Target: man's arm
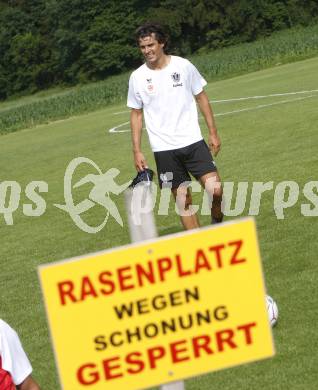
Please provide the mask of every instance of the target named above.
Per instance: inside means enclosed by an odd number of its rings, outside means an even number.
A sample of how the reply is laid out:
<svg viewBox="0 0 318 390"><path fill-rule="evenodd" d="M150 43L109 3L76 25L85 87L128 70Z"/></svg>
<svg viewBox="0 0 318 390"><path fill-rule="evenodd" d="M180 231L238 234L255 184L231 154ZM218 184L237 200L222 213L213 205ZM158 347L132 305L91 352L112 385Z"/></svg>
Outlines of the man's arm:
<svg viewBox="0 0 318 390"><path fill-rule="evenodd" d="M209 131L208 144L211 151L216 156L220 150L221 146L221 142L217 132L217 130L212 109L207 95L204 90L202 92L195 96L197 102L199 106L200 110L204 117Z"/></svg>
<svg viewBox="0 0 318 390"><path fill-rule="evenodd" d="M20 384L16 386L17 388L17 390L40 390L40 388L38 384L34 381L31 375L30 375Z"/></svg>
<svg viewBox="0 0 318 390"><path fill-rule="evenodd" d="M130 118L130 122L132 138L132 144L134 157L134 161L137 171L141 171L148 167L146 160L141 150L141 140L142 130L143 122L142 124L143 115L141 109L131 109Z"/></svg>
<svg viewBox="0 0 318 390"><path fill-rule="evenodd" d="M22 345L19 337L15 330L7 323L0 319L1 348L2 368L9 372L18 390L40 390L40 388L31 376L32 371L32 367Z"/></svg>

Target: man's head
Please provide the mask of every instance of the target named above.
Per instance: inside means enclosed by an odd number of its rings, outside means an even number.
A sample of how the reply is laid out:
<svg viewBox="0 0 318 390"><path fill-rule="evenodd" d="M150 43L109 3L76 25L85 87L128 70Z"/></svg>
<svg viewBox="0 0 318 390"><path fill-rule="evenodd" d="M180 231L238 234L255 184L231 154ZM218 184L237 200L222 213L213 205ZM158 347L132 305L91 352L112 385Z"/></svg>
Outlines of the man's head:
<svg viewBox="0 0 318 390"><path fill-rule="evenodd" d="M159 44L163 44L163 49L166 54L166 52L167 47L168 37L162 26L156 23L146 22L148 23L146 23L142 25L136 30L135 35L138 46L140 46L140 40L141 40L147 37L153 37Z"/></svg>
<svg viewBox="0 0 318 390"><path fill-rule="evenodd" d="M163 29L160 25L152 23L146 23L138 28L136 31L136 40L139 47L141 51L145 58L146 62L150 65L152 65L159 62L161 57L166 54L167 42L167 36Z"/></svg>

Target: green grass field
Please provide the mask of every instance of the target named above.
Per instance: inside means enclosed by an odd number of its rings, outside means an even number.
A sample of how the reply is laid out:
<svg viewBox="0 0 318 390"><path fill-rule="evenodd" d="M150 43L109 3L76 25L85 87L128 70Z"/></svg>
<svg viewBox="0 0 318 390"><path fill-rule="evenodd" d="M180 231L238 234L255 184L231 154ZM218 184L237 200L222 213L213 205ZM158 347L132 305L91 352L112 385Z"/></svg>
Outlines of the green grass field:
<svg viewBox="0 0 318 390"><path fill-rule="evenodd" d="M273 209L273 190L263 194L260 211L256 219L267 288L269 292L277 301L280 312L279 322L274 332L277 354L273 359L225 370L186 381L187 390L234 389L315 389L318 382L316 345L318 341L316 330L318 310L317 279L318 265L316 258L317 250L318 213L316 205L316 217L304 217L301 213L301 203L309 203L302 193L303 186L310 181L317 181L318 109L318 57L208 84L207 92L212 101L227 100L213 103L222 142L222 150L216 160L223 181L274 182L274 189L280 181L293 181L298 183L300 190L299 201L285 212L285 219L278 220ZM122 195L114 199L124 220L124 229L110 218L103 230L96 234L88 234L80 230L66 213L54 207L53 203L64 203L63 180L66 167L73 158L81 156L93 159L103 172L113 167L121 170L116 182L124 183L135 175L131 154L130 136L126 123L129 119L125 105L110 106L102 110L10 134L0 137L0 181L17 181L22 189L19 207L13 214L13 226L6 225L2 213L0 218L1 252L0 262L1 278L0 318L4 319L17 329L33 364L35 377L45 390L57 390L59 387L36 270L38 265L129 243L129 237ZM39 217L28 217L23 214L23 203L30 203L23 191L31 180L42 180L48 182L48 192L42 194L47 206L45 213ZM182 226L172 208L169 216L156 216L159 234L163 235L180 231ZM85 220L97 226L104 218L103 209L97 206L88 212ZM144 150L150 166L154 167L154 162L145 136ZM85 199L89 187L77 192L77 200ZM78 174L81 178L90 169L83 166ZM210 219L206 216L201 218L202 224L207 225ZM242 215L248 214L248 203ZM195 195L195 201L200 202L200 195ZM248 96L250 99L232 100Z"/></svg>

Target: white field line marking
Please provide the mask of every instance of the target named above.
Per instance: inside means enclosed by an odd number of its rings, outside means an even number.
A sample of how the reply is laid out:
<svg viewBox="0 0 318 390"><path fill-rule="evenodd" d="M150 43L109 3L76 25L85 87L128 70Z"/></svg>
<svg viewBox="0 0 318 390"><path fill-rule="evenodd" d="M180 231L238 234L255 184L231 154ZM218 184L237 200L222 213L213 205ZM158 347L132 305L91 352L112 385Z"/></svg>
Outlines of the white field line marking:
<svg viewBox="0 0 318 390"><path fill-rule="evenodd" d="M284 104L297 101L304 100L308 98L315 97L317 97L318 95L311 95L307 96L294 99L284 100L283 101L266 104L259 105L255 107L249 107L241 109L231 111L222 113L218 113L213 116L222 116L229 115L235 113L245 112L248 111L252 111L264 108L276 105Z"/></svg>
<svg viewBox="0 0 318 390"><path fill-rule="evenodd" d="M130 123L130 121L126 121L128 122L125 122L117 126L110 129L109 128L109 133L113 133L126 132L130 131L130 129L126 130L116 130Z"/></svg>
<svg viewBox="0 0 318 390"><path fill-rule="evenodd" d="M239 101L257 99L261 99L269 97L275 97L284 96L301 94L305 94L309 93L318 92L318 89L315 90L301 91L285 93L281 93L265 95L261 95L246 97L234 98L230 99L216 100L211 100L210 103L219 103L228 102Z"/></svg>
<svg viewBox="0 0 318 390"><path fill-rule="evenodd" d="M261 99L269 97L275 97L292 95L303 94L318 92L318 88L313 90L306 90L293 92L285 93L280 93L265 95L260 95L245 97L233 98L229 99L215 100L210 100L210 103L224 103L229 102L240 101L256 99ZM130 110L123 110L125 111L121 111L113 113L113 115L118 115L130 112Z"/></svg>
<svg viewBox="0 0 318 390"><path fill-rule="evenodd" d="M215 117L220 116L224 116L242 112L252 111L276 105L284 104L292 102L304 100L313 97L318 97L318 95L310 95L308 96L300 97L295 99L291 99L265 104L260 105L253 107L249 107L241 109L226 112L220 113L215 113L214 115ZM130 123L129 121L123 123L108 130L111 133L115 133L128 132L131 130L129 129L116 130ZM199 117L202 119L202 116Z"/></svg>

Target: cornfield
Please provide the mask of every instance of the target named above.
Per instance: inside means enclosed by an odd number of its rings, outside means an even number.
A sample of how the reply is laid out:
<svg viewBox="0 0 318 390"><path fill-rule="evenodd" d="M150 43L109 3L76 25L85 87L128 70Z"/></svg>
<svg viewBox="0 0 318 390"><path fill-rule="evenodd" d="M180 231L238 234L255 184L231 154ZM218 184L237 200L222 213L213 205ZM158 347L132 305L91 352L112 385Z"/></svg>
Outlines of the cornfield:
<svg viewBox="0 0 318 390"><path fill-rule="evenodd" d="M226 48L191 57L192 62L196 65L208 80L213 80L241 74L266 68L271 66L278 65L318 55L318 25L305 28L295 28L275 33L269 37L261 39L251 43L246 43L231 47Z"/></svg>

